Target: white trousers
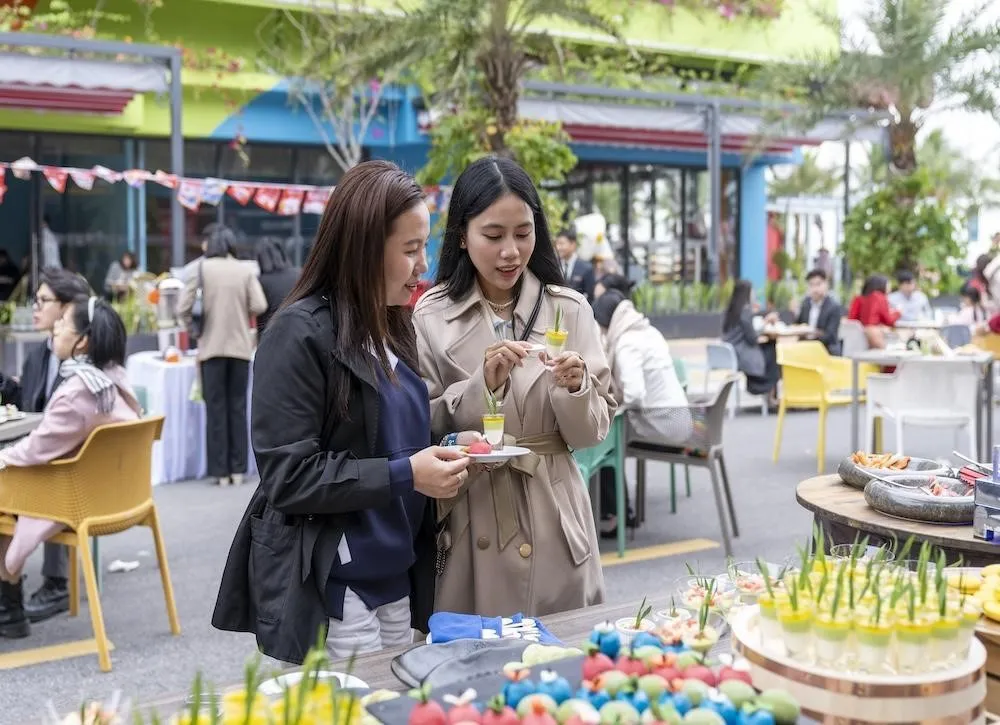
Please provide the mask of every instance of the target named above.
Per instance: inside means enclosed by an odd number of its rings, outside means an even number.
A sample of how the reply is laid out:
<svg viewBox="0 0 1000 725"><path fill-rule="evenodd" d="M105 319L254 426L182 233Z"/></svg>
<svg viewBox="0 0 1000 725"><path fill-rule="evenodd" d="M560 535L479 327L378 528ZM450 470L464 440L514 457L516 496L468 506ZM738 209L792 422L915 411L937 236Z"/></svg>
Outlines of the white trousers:
<svg viewBox="0 0 1000 725"><path fill-rule="evenodd" d="M345 593L343 609L343 620L330 619L326 647L333 657L341 659L358 654L411 644L413 640L409 599L405 597L394 602L370 610L355 592L348 588Z"/></svg>

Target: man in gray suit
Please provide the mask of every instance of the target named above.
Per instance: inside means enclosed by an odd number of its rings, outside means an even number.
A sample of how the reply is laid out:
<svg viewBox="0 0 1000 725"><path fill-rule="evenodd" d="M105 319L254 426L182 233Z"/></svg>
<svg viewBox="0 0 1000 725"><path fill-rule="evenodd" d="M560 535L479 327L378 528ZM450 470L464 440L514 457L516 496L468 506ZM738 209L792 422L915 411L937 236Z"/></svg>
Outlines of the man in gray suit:
<svg viewBox="0 0 1000 725"><path fill-rule="evenodd" d="M594 266L578 257L578 245L576 233L573 229L563 229L557 235L555 245L560 258L560 263L567 286L584 295L588 302L593 302L595 282Z"/></svg>

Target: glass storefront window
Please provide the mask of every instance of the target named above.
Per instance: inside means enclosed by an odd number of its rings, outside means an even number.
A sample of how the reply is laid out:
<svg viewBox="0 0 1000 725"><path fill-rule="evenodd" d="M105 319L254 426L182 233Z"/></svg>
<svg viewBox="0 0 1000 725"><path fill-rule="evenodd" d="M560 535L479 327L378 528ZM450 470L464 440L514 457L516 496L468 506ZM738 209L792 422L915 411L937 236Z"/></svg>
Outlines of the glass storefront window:
<svg viewBox="0 0 1000 725"><path fill-rule="evenodd" d="M32 218L33 202L33 180L19 180L8 170L5 176L6 191L3 202L0 207L0 249L5 250L10 258L19 268L22 273L30 270L29 255L34 222ZM34 153L34 137L29 133L0 132L0 161L11 162Z"/></svg>

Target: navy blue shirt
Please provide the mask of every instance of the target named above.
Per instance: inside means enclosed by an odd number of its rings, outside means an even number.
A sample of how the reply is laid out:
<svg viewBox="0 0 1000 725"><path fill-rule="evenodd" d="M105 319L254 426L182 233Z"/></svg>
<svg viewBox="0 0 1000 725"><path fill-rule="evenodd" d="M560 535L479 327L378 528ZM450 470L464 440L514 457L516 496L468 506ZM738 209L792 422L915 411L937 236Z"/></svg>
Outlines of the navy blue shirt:
<svg viewBox="0 0 1000 725"><path fill-rule="evenodd" d="M327 613L331 617L342 621L345 591L349 586L370 610L406 597L410 591L408 572L415 562L414 542L424 514L427 498L415 491L409 457L430 445L430 415L428 391L422 379L401 360L396 360L394 371L397 381L390 381L376 365L379 390L379 410L377 440L378 455L388 457L392 499L386 507L355 512L345 531L326 588Z"/></svg>

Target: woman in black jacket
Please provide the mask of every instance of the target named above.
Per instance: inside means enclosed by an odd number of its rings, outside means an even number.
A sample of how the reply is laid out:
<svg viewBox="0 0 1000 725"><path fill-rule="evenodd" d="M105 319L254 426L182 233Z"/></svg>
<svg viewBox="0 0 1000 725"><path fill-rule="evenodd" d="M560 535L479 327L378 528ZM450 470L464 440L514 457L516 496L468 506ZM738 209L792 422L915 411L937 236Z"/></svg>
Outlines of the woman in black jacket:
<svg viewBox="0 0 1000 725"><path fill-rule="evenodd" d="M429 216L419 185L391 162L373 161L357 165L343 177L330 198L300 280L262 338L255 360L252 406L252 441L261 479L237 532L223 575L212 624L222 630L255 632L260 650L279 660L300 663L322 627L328 627L327 645L337 657L413 642L411 628L424 629L433 607L436 551L434 511L427 498L454 498L467 477L468 458L450 449L431 446L428 392L419 374L409 298L426 266L425 246L429 233Z"/></svg>
<svg viewBox="0 0 1000 725"><path fill-rule="evenodd" d="M20 378L0 375L0 394L3 404L13 404L25 412L38 413L43 411L56 386L61 382L58 359L53 355L50 336L44 344L37 345L26 355ZM40 283L33 301L33 323L36 330L50 335L55 321L61 318L66 306L76 298L90 296L90 288L84 277L60 268L46 268L40 276ZM25 612L32 623L41 622L67 610L69 606L68 577L68 552L65 546L46 542L42 569L43 583L31 596L25 606Z"/></svg>

